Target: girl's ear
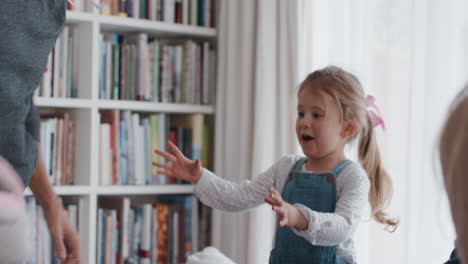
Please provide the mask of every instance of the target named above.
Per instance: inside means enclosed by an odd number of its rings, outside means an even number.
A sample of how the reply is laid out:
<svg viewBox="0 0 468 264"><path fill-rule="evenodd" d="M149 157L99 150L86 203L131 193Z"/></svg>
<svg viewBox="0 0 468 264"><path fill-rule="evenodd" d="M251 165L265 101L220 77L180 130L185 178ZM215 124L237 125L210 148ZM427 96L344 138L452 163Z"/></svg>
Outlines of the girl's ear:
<svg viewBox="0 0 468 264"><path fill-rule="evenodd" d="M352 137L357 133L358 129L358 123L355 119L351 119L353 120L345 121L344 124L343 129L341 135L346 140Z"/></svg>

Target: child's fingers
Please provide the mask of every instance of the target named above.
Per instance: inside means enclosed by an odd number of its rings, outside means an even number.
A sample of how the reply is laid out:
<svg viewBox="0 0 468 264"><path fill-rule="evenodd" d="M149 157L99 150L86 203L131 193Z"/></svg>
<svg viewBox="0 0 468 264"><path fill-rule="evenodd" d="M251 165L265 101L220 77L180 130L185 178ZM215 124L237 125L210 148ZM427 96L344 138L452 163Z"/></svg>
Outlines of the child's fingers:
<svg viewBox="0 0 468 264"><path fill-rule="evenodd" d="M172 164L168 164L157 162L152 162L153 165L157 167L166 169L170 169L172 168Z"/></svg>
<svg viewBox="0 0 468 264"><path fill-rule="evenodd" d="M271 197L267 197L263 200L266 202L271 205L276 206L280 206L280 204L272 198Z"/></svg>
<svg viewBox="0 0 468 264"><path fill-rule="evenodd" d="M286 218L286 213L284 209L284 208L276 206L273 206L273 210L277 213L281 221L282 220L285 218Z"/></svg>
<svg viewBox="0 0 468 264"><path fill-rule="evenodd" d="M174 143L171 143L173 142L169 140L167 141L170 153L174 155L176 157L180 159L185 159L185 157L182 153Z"/></svg>
<svg viewBox="0 0 468 264"><path fill-rule="evenodd" d="M282 204L281 200L276 199L278 198L274 199L276 198L269 196L271 197L265 197L265 202L270 203L268 204L274 205L281 206L281 202Z"/></svg>
<svg viewBox="0 0 468 264"><path fill-rule="evenodd" d="M274 195L270 195L270 198L274 200L278 205L281 205L283 202L282 198L280 198L282 197L276 194L272 194Z"/></svg>
<svg viewBox="0 0 468 264"><path fill-rule="evenodd" d="M165 175L169 177L174 177L170 171L168 170L157 170L157 173L160 174Z"/></svg>
<svg viewBox="0 0 468 264"><path fill-rule="evenodd" d="M274 195L280 196L280 194L275 188L271 187L270 188L270 192L273 196Z"/></svg>
<svg viewBox="0 0 468 264"><path fill-rule="evenodd" d="M287 225L288 221L288 219L287 218L283 218L280 222L281 223L279 223L281 227L282 227L286 225Z"/></svg>
<svg viewBox="0 0 468 264"><path fill-rule="evenodd" d="M63 239L63 235L62 226L57 223L53 223L56 225L51 228L49 225L51 235L53 242L55 251L56 251L58 256L61 261L65 261L66 257L66 251Z"/></svg>
<svg viewBox="0 0 468 264"><path fill-rule="evenodd" d="M177 158L173 155L167 152L162 151L158 149L155 149L155 153L156 153L164 158L169 161L173 162L177 161Z"/></svg>
<svg viewBox="0 0 468 264"><path fill-rule="evenodd" d="M283 207L273 206L273 210L277 213L280 219L280 226L282 226L286 225L288 221L285 209Z"/></svg>

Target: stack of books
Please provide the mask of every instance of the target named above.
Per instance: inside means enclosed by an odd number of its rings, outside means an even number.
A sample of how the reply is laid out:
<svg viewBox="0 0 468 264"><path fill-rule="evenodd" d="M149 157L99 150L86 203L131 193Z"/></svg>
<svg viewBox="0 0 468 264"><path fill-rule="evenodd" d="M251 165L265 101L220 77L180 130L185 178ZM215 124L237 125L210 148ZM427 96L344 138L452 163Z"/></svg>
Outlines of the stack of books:
<svg viewBox="0 0 468 264"><path fill-rule="evenodd" d="M207 27L214 27L215 25L214 17L215 11L214 0L100 0L101 10L101 14L106 15L115 15L125 17L129 17L159 21L189 25Z"/></svg>
<svg viewBox="0 0 468 264"><path fill-rule="evenodd" d="M133 100L174 103L199 104L210 105L214 103L215 79L215 53L208 42L198 42L191 40L173 40L153 38L148 38L147 34L139 33L139 34L123 36L115 34L101 34L100 90L99 95L101 99L110 99Z"/></svg>
<svg viewBox="0 0 468 264"><path fill-rule="evenodd" d="M179 115L153 114L141 114L128 111L104 110L101 114L100 137L100 185L106 185L117 184L124 185L167 184L175 184L186 183L157 173L158 168L152 165L152 162L167 162L153 151L156 149L166 150L167 139L171 139L189 159L200 159L204 167L208 167L209 154L210 130L204 116L200 114Z"/></svg>
<svg viewBox="0 0 468 264"><path fill-rule="evenodd" d="M79 50L78 45L79 37L77 28L68 26L66 26L57 40L54 49L48 57L47 63L39 89L36 90L40 93L36 95L43 97L50 97L57 98L70 97L74 98L78 97L78 76Z"/></svg>
<svg viewBox="0 0 468 264"><path fill-rule="evenodd" d="M41 152L45 167L49 175L51 184L58 185L69 185L74 184L75 177L74 170L76 132L73 121L68 113L55 113L51 114L41 114L40 127L40 132Z"/></svg>
<svg viewBox="0 0 468 264"><path fill-rule="evenodd" d="M96 263L140 263L144 264L169 263L185 263L188 256L198 250L198 201L191 196L161 196L155 204L147 203L131 206L130 197L103 197L99 199L97 245L97 258Z"/></svg>
<svg viewBox="0 0 468 264"><path fill-rule="evenodd" d="M26 210L29 221L29 228L30 232L28 232L30 236L28 240L31 244L31 248L34 249L30 258L26 263L60 263L59 259L56 256L54 247L45 217L43 208L37 204L34 197L26 197ZM74 228L79 232L79 216L80 210L83 206L84 200L80 199L77 203L64 204L68 219Z"/></svg>

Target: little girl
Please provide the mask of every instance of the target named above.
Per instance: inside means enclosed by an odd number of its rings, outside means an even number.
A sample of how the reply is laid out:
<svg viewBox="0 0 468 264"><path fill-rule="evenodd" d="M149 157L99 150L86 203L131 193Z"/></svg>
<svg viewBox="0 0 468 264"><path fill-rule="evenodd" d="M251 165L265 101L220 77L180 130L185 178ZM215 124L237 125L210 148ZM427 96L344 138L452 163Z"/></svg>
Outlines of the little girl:
<svg viewBox="0 0 468 264"><path fill-rule="evenodd" d="M279 216L279 227L276 233L275 244L270 256L270 264L283 263L306 264L315 263L356 263L356 256L353 245L353 235L369 200L371 207L372 217L378 222L395 229L398 222L389 218L383 210L390 200L392 192L391 179L382 166L373 128L378 125L385 126L371 97L366 98L358 79L351 74L337 67L331 66L311 73L301 84L298 94L296 133L305 156L289 155L283 157L252 181L245 181L239 184L227 181L200 167L200 160L188 160L172 142L168 142L169 153L157 150L156 153L167 159L168 163L153 163L156 167L164 168L159 173L193 182L195 186L195 193L203 203L217 209L227 211L239 211L254 207L266 201ZM359 137L359 164L345 158L344 145Z"/></svg>

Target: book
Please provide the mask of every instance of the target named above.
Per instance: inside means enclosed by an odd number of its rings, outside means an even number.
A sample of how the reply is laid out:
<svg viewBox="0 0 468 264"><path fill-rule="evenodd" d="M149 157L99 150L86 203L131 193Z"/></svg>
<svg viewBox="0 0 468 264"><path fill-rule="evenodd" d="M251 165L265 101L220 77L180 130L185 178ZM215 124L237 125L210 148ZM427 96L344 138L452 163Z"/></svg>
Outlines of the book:
<svg viewBox="0 0 468 264"><path fill-rule="evenodd" d="M149 76L148 76L147 53L147 49L146 44L147 46L148 39L147 35L143 33L138 34L129 36L125 39L129 42L128 43L136 45L136 72L138 73L138 77L136 83L137 88L136 99L139 100L145 100L145 92L148 88L145 86L148 84L148 80Z"/></svg>
<svg viewBox="0 0 468 264"><path fill-rule="evenodd" d="M190 0L190 24L195 26L196 25L198 24L198 14L199 10L198 5L198 0Z"/></svg>
<svg viewBox="0 0 468 264"><path fill-rule="evenodd" d="M119 236L119 244L117 245L119 254L119 263L124 264L128 262L130 258L130 246L131 248L130 239L130 203L130 199L127 197L101 197L99 200L99 204L100 208L111 209L116 210L117 218L119 225L120 229Z"/></svg>
<svg viewBox="0 0 468 264"><path fill-rule="evenodd" d="M103 15L111 15L112 13L112 11L111 0L101 0L101 5L100 3L101 8L100 13Z"/></svg>
<svg viewBox="0 0 468 264"><path fill-rule="evenodd" d="M98 223L97 230L97 242L96 263L99 264L103 264L104 262L104 253L103 255L104 249L104 238L105 228L104 230L105 225L103 209L99 208L98 210L97 217L97 225Z"/></svg>
<svg viewBox="0 0 468 264"><path fill-rule="evenodd" d="M128 157L128 164L127 162L128 171L127 176L126 176L128 184L136 184L135 164L135 160L136 154L135 156L134 133L132 115L130 111L124 111L123 114L125 122L127 126L127 130L126 128L127 133L125 143L126 141L126 147L127 152L126 156Z"/></svg>
<svg viewBox="0 0 468 264"><path fill-rule="evenodd" d="M144 135L143 142L143 148L144 164L145 184L151 184L153 183L152 178L152 159L151 142L151 133L150 118L146 117L142 119L141 124L143 129Z"/></svg>
<svg viewBox="0 0 468 264"><path fill-rule="evenodd" d="M164 142L160 142L160 139L158 134L160 130L159 127L159 115L155 114L154 114L150 116L151 136L150 150L151 156L151 173L152 179L151 183L156 184L160 184L162 181L159 179L157 171L157 167L152 165L152 162L159 162L159 156L155 151L156 149L160 149L161 147L160 148L161 143L164 144Z"/></svg>
<svg viewBox="0 0 468 264"><path fill-rule="evenodd" d="M143 208L142 232L141 235L141 245L139 253L141 264L150 264L151 262L151 237L152 223L153 221L152 216L153 212L151 204L144 204L142 208Z"/></svg>
<svg viewBox="0 0 468 264"><path fill-rule="evenodd" d="M100 185L108 185L112 184L112 155L110 138L111 130L110 124L101 124L100 127Z"/></svg>
<svg viewBox="0 0 468 264"><path fill-rule="evenodd" d="M183 13L182 0L175 0L175 7L174 5L175 13L175 20L171 22L174 22L178 24L182 24L183 20Z"/></svg>
<svg viewBox="0 0 468 264"><path fill-rule="evenodd" d="M110 134L110 147L112 154L112 177L111 184L120 184L120 177L119 156L120 150L119 146L120 130L119 126L120 122L120 110L102 110L101 113L101 123L109 124L111 129Z"/></svg>
<svg viewBox="0 0 468 264"><path fill-rule="evenodd" d="M139 114L134 113L132 116L132 122L134 154L135 155L134 160L135 180L135 184L140 185L145 184L144 165L143 139L144 137L143 129L140 125L140 118Z"/></svg>
<svg viewBox="0 0 468 264"><path fill-rule="evenodd" d="M203 162L203 153L204 131L204 126L205 120L204 115L200 114L189 114L187 115L176 115L172 116L171 121L171 127L181 127L186 129L190 129L192 131L186 130L184 133L185 137L181 139L184 140L189 146L183 146L180 142L177 144L182 145L189 158L194 160L199 159Z"/></svg>
<svg viewBox="0 0 468 264"><path fill-rule="evenodd" d="M120 97L120 72L120 47L118 37L118 35L113 35L113 40L111 45L112 63L112 73L111 71L112 76L111 91L110 99L119 99Z"/></svg>
<svg viewBox="0 0 468 264"><path fill-rule="evenodd" d="M159 227L158 232L157 239L158 249L157 256L158 263L168 263L169 260L168 255L169 254L168 249L169 231L168 227L169 223L169 206L166 204L157 203L159 204L154 205L158 212L157 226Z"/></svg>

